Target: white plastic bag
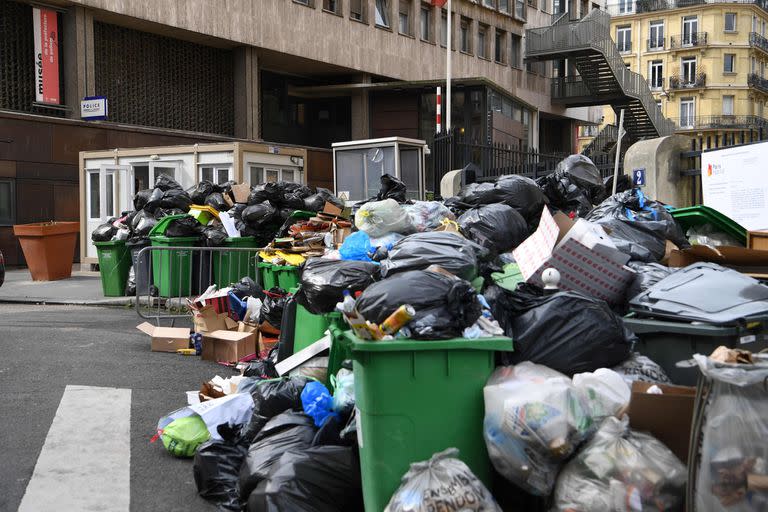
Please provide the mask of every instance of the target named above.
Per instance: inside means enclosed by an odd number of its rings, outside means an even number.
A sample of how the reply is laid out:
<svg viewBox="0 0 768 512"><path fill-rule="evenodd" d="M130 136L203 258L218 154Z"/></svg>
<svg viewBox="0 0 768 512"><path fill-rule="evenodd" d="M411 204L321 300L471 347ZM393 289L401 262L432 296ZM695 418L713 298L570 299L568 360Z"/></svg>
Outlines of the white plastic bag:
<svg viewBox="0 0 768 512"><path fill-rule="evenodd" d="M196 414L202 418L214 440L222 440L217 427L224 424L234 425L246 424L250 421L254 404L252 397L247 393L236 393L219 398L195 404L179 409L160 419L156 430L161 431L174 420Z"/></svg>
<svg viewBox="0 0 768 512"><path fill-rule="evenodd" d="M412 233L414 229L406 210L398 203L393 199L386 199L382 201L375 201L366 203L359 209L355 215L355 225L361 230L367 233L370 237L375 238L380 237L388 233L393 233L407 234Z"/></svg>
<svg viewBox="0 0 768 512"><path fill-rule="evenodd" d="M580 373L573 376L573 383L585 402L593 419L597 423L601 423L604 418L623 414L628 406L632 391L623 379L621 375L609 369L601 368L593 372Z"/></svg>
<svg viewBox="0 0 768 512"><path fill-rule="evenodd" d="M432 456L428 461L413 463L403 478L400 486L394 494L384 512L502 512L500 508L488 490L463 461L458 458L458 449L449 448Z"/></svg>
<svg viewBox="0 0 768 512"><path fill-rule="evenodd" d="M345 368L341 368L335 377L334 385L333 404L333 411L342 411L355 403L354 384L354 375L352 371Z"/></svg>

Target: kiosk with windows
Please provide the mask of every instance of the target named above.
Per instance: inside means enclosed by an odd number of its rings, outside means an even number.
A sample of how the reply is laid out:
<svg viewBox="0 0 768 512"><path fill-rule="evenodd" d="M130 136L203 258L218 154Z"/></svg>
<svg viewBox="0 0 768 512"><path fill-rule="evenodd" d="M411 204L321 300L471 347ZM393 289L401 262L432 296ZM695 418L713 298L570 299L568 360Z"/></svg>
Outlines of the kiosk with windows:
<svg viewBox="0 0 768 512"><path fill-rule="evenodd" d="M347 202L355 202L376 196L380 188L380 177L386 173L398 178L407 185L407 199L423 200L425 195L425 164L424 160L426 143L422 140L399 137L389 137L336 143L332 144L334 168L334 193Z"/></svg>
<svg viewBox="0 0 768 512"><path fill-rule="evenodd" d="M91 241L90 233L109 218L118 216L121 212L133 209L133 197L137 191L152 188L158 176L164 174L176 180L184 189L189 189L204 179L220 185L231 180L252 185L267 182L288 181L329 188L333 182L329 150L239 142L229 143L219 143L80 152L81 233L80 237L82 264L97 263L97 252Z"/></svg>

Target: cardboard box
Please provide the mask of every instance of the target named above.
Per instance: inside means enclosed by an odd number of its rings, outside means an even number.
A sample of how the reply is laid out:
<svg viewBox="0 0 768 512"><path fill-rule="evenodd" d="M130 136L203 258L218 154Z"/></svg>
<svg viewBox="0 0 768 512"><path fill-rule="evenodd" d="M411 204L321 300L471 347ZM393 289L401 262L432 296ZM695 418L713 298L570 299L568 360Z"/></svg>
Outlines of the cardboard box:
<svg viewBox="0 0 768 512"><path fill-rule="evenodd" d="M236 203L240 203L244 204L248 202L249 195L251 190L249 184L238 184L231 187L232 194Z"/></svg>
<svg viewBox="0 0 768 512"><path fill-rule="evenodd" d="M188 328L158 327L146 322L137 326L137 329L151 336L151 351L176 353L177 349L183 349L190 348L190 332Z"/></svg>
<svg viewBox="0 0 768 512"><path fill-rule="evenodd" d="M560 272L561 278L559 286L560 290L572 290L613 303L623 303L625 295L625 291L634 278L634 272L625 265L630 257L619 251L602 228L581 219L574 221L560 211L553 216L545 206L538 229L512 253L526 282L543 286L541 275L548 268L555 268Z"/></svg>
<svg viewBox="0 0 768 512"><path fill-rule="evenodd" d="M202 359L207 360L216 361L235 362L242 358L252 354L256 352L256 334L234 331L221 330L204 334L202 342Z"/></svg>
<svg viewBox="0 0 768 512"><path fill-rule="evenodd" d="M280 330L271 325L268 321L263 321L259 327L259 331L265 334L275 336L280 336Z"/></svg>
<svg viewBox="0 0 768 512"><path fill-rule="evenodd" d="M258 326L250 324L241 321L237 323L237 331L240 332L250 333L254 333L258 331Z"/></svg>
<svg viewBox="0 0 768 512"><path fill-rule="evenodd" d="M258 332L258 350L259 358L263 359L268 357L270 351L277 345L279 341L279 337L272 337L261 332Z"/></svg>
<svg viewBox="0 0 768 512"><path fill-rule="evenodd" d="M193 305L199 309L206 306L212 306L217 313L225 313L229 314L230 310L230 306L228 294L233 289L230 287L218 289L213 285L198 297L193 300Z"/></svg>
<svg viewBox="0 0 768 512"><path fill-rule="evenodd" d="M195 332L200 333L206 333L221 330L233 330L239 325L225 313L217 313L213 306L205 306L193 312L193 321Z"/></svg>
<svg viewBox="0 0 768 512"><path fill-rule="evenodd" d="M686 465L688 460L688 454L696 395L696 388L656 384L664 393L660 395L646 393L647 389L655 384L637 381L633 383L629 409L630 427L635 430L647 432L651 434L663 443Z"/></svg>
<svg viewBox="0 0 768 512"><path fill-rule="evenodd" d="M756 278L768 278L768 250L749 249L741 247L724 246L712 247L701 245L695 245L687 249L672 251L668 261L669 267L684 267L697 262L713 262L739 271Z"/></svg>

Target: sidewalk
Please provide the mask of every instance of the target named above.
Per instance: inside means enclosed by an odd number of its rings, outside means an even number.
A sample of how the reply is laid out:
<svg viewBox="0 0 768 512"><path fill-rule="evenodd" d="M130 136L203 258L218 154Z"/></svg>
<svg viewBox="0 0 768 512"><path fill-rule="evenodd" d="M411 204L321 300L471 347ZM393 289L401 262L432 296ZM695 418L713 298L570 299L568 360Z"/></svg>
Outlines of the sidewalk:
<svg viewBox="0 0 768 512"><path fill-rule="evenodd" d="M21 303L39 303L52 304L124 306L133 303L134 297L103 297L99 272L77 271L73 270L71 278L62 280L37 282L32 280L30 273L26 268L21 270L7 270L5 277L5 282L0 288L0 302Z"/></svg>

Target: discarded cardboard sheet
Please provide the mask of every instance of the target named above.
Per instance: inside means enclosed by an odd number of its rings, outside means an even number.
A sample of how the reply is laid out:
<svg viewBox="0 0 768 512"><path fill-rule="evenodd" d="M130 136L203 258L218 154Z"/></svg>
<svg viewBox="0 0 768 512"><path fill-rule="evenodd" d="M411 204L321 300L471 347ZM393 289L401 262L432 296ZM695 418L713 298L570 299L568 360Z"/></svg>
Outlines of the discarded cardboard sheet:
<svg viewBox="0 0 768 512"><path fill-rule="evenodd" d="M300 366L300 365L324 351L330 349L331 343L330 335L325 335L325 336L307 347L278 363L274 366L279 376L281 376Z"/></svg>
<svg viewBox="0 0 768 512"><path fill-rule="evenodd" d="M672 251L668 261L669 267L684 267L697 262L713 262L739 271L753 277L763 278L768 277L768 250L749 249L741 247L726 246L714 247L699 245L695 245L687 249Z"/></svg>
<svg viewBox="0 0 768 512"><path fill-rule="evenodd" d="M148 322L145 322L137 326L137 329L151 336L151 351L160 352L170 352L175 353L179 349L183 349L190 348L190 332L188 328L158 327L153 325Z"/></svg>
<svg viewBox="0 0 768 512"><path fill-rule="evenodd" d="M548 268L557 268L561 277L559 288L563 290L572 290L605 300L610 303L621 303L624 299L626 287L634 280L634 272L626 266L629 256L618 251L605 233L601 233L597 227L583 220L574 221L559 211L553 216L545 206L538 229L517 248L512 252L526 282L543 286L542 273Z"/></svg>
<svg viewBox="0 0 768 512"><path fill-rule="evenodd" d="M212 304L199 309L193 313L193 320L195 332L204 333L213 332L219 330L232 330L238 328L238 323L233 320L225 313L217 313Z"/></svg>
<svg viewBox="0 0 768 512"><path fill-rule="evenodd" d="M244 183L242 184L238 184L231 187L232 194L236 203L240 203L244 204L248 202L248 200L250 193L250 186Z"/></svg>
<svg viewBox="0 0 768 512"><path fill-rule="evenodd" d="M207 360L216 361L235 362L242 358L252 354L256 352L256 334L233 331L221 330L203 334L202 343L202 359Z"/></svg>

